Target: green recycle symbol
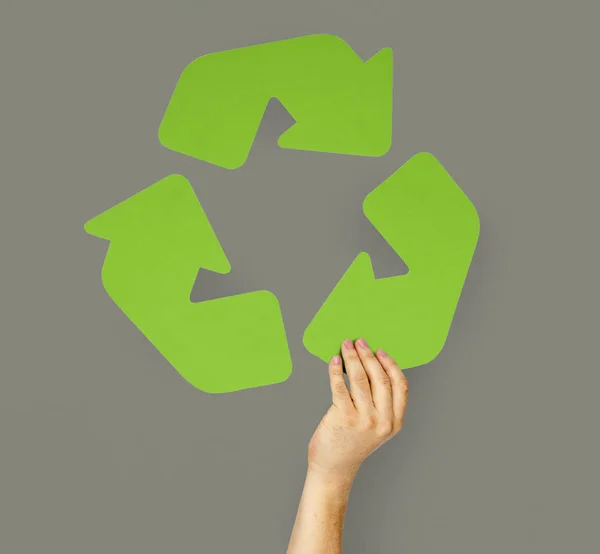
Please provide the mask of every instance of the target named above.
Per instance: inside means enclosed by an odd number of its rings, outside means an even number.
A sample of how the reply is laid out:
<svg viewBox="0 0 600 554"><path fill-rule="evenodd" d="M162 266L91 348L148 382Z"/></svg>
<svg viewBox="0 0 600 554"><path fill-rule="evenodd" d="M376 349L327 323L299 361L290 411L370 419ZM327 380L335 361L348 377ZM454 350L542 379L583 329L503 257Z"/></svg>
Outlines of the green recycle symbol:
<svg viewBox="0 0 600 554"><path fill-rule="evenodd" d="M189 181L181 175L170 175L85 223L87 233L111 241L102 269L102 281L107 294L142 333L189 383L208 393L222 393L283 382L290 376L292 364L279 303L273 292L260 290L193 304L189 296L200 268L224 274L232 268ZM390 149L392 133L392 50L384 48L364 63L344 40L331 35L313 35L204 55L188 65L180 77L159 128L159 140L166 148L231 170L245 163L270 98L276 97L297 121L277 141L282 148L363 156L382 156ZM360 252L305 330L304 347L326 362L338 351L342 339L364 337L374 349L384 347L404 369L426 364L437 356L445 342L478 239L480 222L475 207L432 154L422 153L414 156L364 198L364 215L409 267L407 275L376 279L368 253Z"/></svg>

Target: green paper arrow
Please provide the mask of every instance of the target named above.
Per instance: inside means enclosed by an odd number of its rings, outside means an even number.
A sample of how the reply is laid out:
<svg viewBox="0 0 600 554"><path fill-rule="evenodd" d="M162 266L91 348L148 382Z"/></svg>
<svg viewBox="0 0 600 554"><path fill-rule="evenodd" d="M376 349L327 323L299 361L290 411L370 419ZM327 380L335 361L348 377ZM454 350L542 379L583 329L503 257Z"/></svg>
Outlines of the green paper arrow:
<svg viewBox="0 0 600 554"><path fill-rule="evenodd" d="M474 206L436 159L431 154L421 153L412 158L366 197L363 207L366 216L410 269L407 275L375 279L369 255L363 252L358 255L307 328L304 335L304 344L311 353L326 361L339 352L339 345L343 339L364 337L373 349L383 348L394 357L403 369L426 364L437 356L444 345L478 239L479 219Z"/></svg>
<svg viewBox="0 0 600 554"><path fill-rule="evenodd" d="M278 300L271 292L262 290L193 304L189 298L199 268L222 273L230 272L230 264L190 184L183 176L172 174L89 221L85 226L87 233L111 241L102 270L102 279L105 290L123 312L186 380L205 392L220 393L277 383L286 380L291 371L291 361Z"/></svg>
<svg viewBox="0 0 600 554"><path fill-rule="evenodd" d="M279 145L284 148L366 156L381 156L390 149L392 134L392 49L382 49L365 64L342 38L329 35L312 35L205 55L190 63L181 74L159 129L159 140L166 148L230 169L241 167L247 158L269 99L275 97L282 103L297 122L279 138Z"/></svg>

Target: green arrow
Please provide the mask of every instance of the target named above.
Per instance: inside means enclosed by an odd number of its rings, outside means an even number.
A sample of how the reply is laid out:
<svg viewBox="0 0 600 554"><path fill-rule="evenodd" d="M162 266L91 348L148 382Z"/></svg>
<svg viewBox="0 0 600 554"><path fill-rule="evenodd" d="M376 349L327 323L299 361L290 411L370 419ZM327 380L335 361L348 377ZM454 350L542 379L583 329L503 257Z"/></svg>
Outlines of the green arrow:
<svg viewBox="0 0 600 554"><path fill-rule="evenodd" d="M474 206L436 159L431 154L421 153L412 158L366 197L363 207L366 216L408 266L408 275L376 279L368 253L360 253L334 289L305 331L304 344L311 353L326 361L339 351L342 339L364 337L373 349L382 348L394 356L403 369L426 364L438 355L444 345L478 239L479 219Z"/></svg>
<svg viewBox="0 0 600 554"><path fill-rule="evenodd" d="M332 35L312 35L204 55L190 63L181 74L159 129L159 140L166 148L230 169L241 167L246 160L270 98L276 97L296 119L296 123L279 138L279 145L284 148L367 156L381 156L390 149L392 134L392 49L382 49L365 64L345 41Z"/></svg>
<svg viewBox="0 0 600 554"><path fill-rule="evenodd" d="M291 372L291 361L278 300L271 292L263 290L192 304L190 295L199 267L224 274L230 271L230 264L190 184L184 176L170 175L89 221L84 227L88 233L111 241L102 270L102 279L105 290L123 312L186 380L196 387L207 392L221 393L285 381Z"/></svg>

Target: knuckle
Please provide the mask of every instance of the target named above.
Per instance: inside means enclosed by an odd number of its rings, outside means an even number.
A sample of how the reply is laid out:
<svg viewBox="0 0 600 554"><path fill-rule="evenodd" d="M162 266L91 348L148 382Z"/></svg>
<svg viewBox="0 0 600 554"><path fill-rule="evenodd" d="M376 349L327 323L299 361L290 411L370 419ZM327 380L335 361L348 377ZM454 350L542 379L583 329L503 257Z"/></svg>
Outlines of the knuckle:
<svg viewBox="0 0 600 554"><path fill-rule="evenodd" d="M329 370L331 374L336 376L341 375L343 375L343 369L341 365L342 364L335 364L331 363L330 365L329 363Z"/></svg>
<svg viewBox="0 0 600 554"><path fill-rule="evenodd" d="M394 384L398 387L398 389L404 392L408 392L408 382L405 376L398 369L398 372L394 375L393 376L394 380Z"/></svg>
<svg viewBox="0 0 600 554"><path fill-rule="evenodd" d="M342 395L346 393L347 392L347 388L345 384L346 383L337 383L335 386L335 391L338 395Z"/></svg>
<svg viewBox="0 0 600 554"><path fill-rule="evenodd" d="M392 434L393 428L393 424L389 421L383 421L378 424L377 429L377 434L381 437L387 437Z"/></svg>
<svg viewBox="0 0 600 554"><path fill-rule="evenodd" d="M395 418L393 424L393 431L395 435L397 433L402 429L403 425L403 419L405 419L401 416Z"/></svg>
<svg viewBox="0 0 600 554"><path fill-rule="evenodd" d="M350 410L344 415L346 423L347 424L351 426L356 426L358 423L359 413L355 410Z"/></svg>
<svg viewBox="0 0 600 554"><path fill-rule="evenodd" d="M358 358L358 353L356 352L357 351L353 349L351 350L347 350L343 357L349 360L357 360Z"/></svg>
<svg viewBox="0 0 600 554"><path fill-rule="evenodd" d="M372 350L368 348L362 350L361 357L363 357L369 359L375 359L375 356Z"/></svg>
<svg viewBox="0 0 600 554"><path fill-rule="evenodd" d="M391 364L391 365L387 367L388 371L390 375L394 380L399 382L399 381L403 380L403 375L401 371L397 365L395 364Z"/></svg>
<svg viewBox="0 0 600 554"><path fill-rule="evenodd" d="M363 371L359 372L354 378L355 383L361 386L366 386L369 382L367 374Z"/></svg>
<svg viewBox="0 0 600 554"><path fill-rule="evenodd" d="M371 430L376 428L378 424L378 422L377 417L373 414L368 414L364 417L363 424L364 428L368 430Z"/></svg>
<svg viewBox="0 0 600 554"><path fill-rule="evenodd" d="M345 416L347 417L346 421L347 423L350 427L355 428L359 427L359 420L358 416L354 413L352 413Z"/></svg>
<svg viewBox="0 0 600 554"><path fill-rule="evenodd" d="M390 378L389 377L385 372L381 372L377 379L380 383L386 386L390 386L391 384Z"/></svg>

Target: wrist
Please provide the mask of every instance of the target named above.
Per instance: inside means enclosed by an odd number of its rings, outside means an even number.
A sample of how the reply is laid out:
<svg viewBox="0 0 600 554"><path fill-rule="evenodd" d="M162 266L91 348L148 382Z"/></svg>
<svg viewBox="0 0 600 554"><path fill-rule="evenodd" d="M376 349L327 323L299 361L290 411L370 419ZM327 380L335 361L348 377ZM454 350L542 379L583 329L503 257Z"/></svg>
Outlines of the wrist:
<svg viewBox="0 0 600 554"><path fill-rule="evenodd" d="M352 486L358 468L341 471L326 470L322 468L309 464L306 478L307 482L314 484L325 490L329 490L336 493L343 492L349 492Z"/></svg>

